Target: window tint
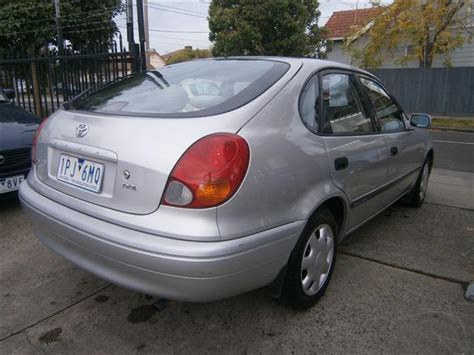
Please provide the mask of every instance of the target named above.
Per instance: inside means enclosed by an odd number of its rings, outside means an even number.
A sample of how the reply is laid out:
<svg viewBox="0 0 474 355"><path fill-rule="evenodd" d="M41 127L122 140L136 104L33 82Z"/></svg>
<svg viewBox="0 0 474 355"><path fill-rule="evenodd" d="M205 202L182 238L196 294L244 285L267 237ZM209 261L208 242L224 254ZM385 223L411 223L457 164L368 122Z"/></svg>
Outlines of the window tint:
<svg viewBox="0 0 474 355"><path fill-rule="evenodd" d="M300 111L301 117L305 125L311 130L316 132L318 129L319 100L319 84L318 77L316 75L312 77L303 90L300 100Z"/></svg>
<svg viewBox="0 0 474 355"><path fill-rule="evenodd" d="M374 108L377 127L380 132L386 132L403 131L405 128L403 121L403 114L388 94L379 84L372 80L365 78L361 78L361 82L367 89L368 94Z"/></svg>
<svg viewBox="0 0 474 355"><path fill-rule="evenodd" d="M322 77L322 88L323 108L325 120L324 133L367 133L374 132L374 130L370 117L365 111L361 102L354 77L346 74L329 74Z"/></svg>
<svg viewBox="0 0 474 355"><path fill-rule="evenodd" d="M228 60L201 60L167 66L163 68L143 73L104 88L85 96L80 96L70 104L71 108L102 113L144 116L181 117L196 117L217 114L230 111L247 103L254 99L270 87L283 76L290 66L282 62L266 60Z"/></svg>

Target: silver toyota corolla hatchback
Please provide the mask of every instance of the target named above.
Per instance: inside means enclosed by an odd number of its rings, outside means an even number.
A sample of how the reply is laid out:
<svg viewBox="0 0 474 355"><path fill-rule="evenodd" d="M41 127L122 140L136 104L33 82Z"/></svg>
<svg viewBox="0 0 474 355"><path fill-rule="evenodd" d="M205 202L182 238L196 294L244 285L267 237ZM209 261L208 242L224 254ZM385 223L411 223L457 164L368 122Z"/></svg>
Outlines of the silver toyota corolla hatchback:
<svg viewBox="0 0 474 355"><path fill-rule="evenodd" d="M428 134L419 128L429 126L430 116L417 114L409 121L399 104L375 76L356 68L327 61L293 58L237 57L194 61L143 73L93 92L81 95L50 117L37 134L33 150L34 167L20 189L21 202L32 220L35 235L51 249L77 265L113 283L145 293L183 301L204 302L231 296L267 285L286 303L298 308L310 307L324 293L334 268L337 243L346 235L401 198L418 207L424 200L434 152Z"/></svg>

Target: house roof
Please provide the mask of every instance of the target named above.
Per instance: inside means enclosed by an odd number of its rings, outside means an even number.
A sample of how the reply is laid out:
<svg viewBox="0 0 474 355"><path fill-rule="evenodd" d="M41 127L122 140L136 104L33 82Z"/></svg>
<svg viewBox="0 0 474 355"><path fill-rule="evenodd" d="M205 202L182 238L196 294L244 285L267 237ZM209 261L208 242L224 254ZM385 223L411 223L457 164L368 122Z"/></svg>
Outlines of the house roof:
<svg viewBox="0 0 474 355"><path fill-rule="evenodd" d="M380 7L373 7L375 8L359 9L355 10L339 11L334 12L327 22L325 27L328 33L327 38L332 40L339 39L343 39L348 36L351 32L354 26L364 25L377 16L384 9Z"/></svg>
<svg viewBox="0 0 474 355"><path fill-rule="evenodd" d="M166 60L167 60L172 56L177 54L188 50L192 50L192 46L184 46L186 47L167 53L162 55L162 57Z"/></svg>

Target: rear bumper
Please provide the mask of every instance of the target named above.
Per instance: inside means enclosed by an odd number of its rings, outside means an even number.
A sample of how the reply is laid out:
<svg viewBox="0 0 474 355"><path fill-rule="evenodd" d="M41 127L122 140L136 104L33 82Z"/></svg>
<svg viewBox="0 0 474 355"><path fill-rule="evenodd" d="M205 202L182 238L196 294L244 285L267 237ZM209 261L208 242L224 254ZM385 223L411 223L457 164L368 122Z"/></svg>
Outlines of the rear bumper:
<svg viewBox="0 0 474 355"><path fill-rule="evenodd" d="M25 210L32 220L34 234L49 248L80 267L115 284L141 292L178 300L194 302L206 302L231 296L270 284L285 264L304 226L304 221L299 221L252 235L232 240L213 242L200 242L175 239L157 236L116 225L79 212L57 203L36 192L29 185L27 181L20 186L20 199Z"/></svg>

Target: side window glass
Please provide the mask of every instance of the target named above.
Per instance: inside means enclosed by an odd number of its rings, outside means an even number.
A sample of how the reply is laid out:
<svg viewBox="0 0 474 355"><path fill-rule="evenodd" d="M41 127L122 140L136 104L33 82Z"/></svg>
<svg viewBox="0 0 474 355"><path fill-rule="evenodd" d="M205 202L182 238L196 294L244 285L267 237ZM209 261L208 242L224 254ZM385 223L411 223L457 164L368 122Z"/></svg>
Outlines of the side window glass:
<svg viewBox="0 0 474 355"><path fill-rule="evenodd" d="M392 132L403 131L405 127L403 122L404 118L403 114L387 93L379 84L372 80L365 78L360 78L361 82L366 88L370 99L374 108L377 126L380 132Z"/></svg>
<svg viewBox="0 0 474 355"><path fill-rule="evenodd" d="M319 87L318 76L314 75L308 82L304 88L300 99L299 106L300 114L303 121L306 126L312 131L317 132L318 128L319 102Z"/></svg>
<svg viewBox="0 0 474 355"><path fill-rule="evenodd" d="M365 111L361 101L354 77L346 74L327 74L322 77L322 96L324 117L324 133L347 134L353 133L356 134L371 133L375 131L369 115Z"/></svg>

